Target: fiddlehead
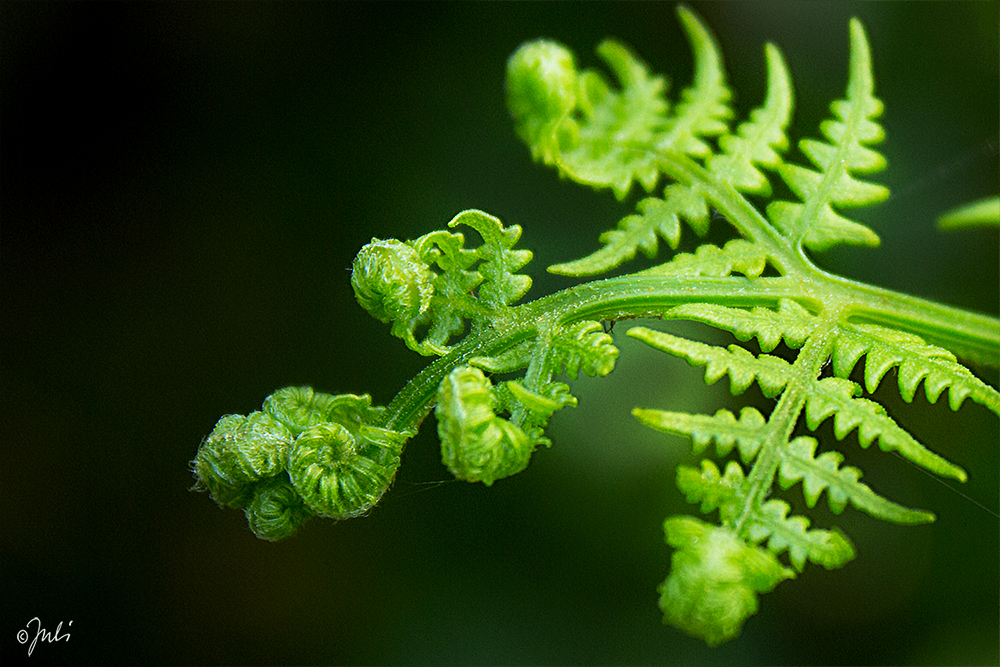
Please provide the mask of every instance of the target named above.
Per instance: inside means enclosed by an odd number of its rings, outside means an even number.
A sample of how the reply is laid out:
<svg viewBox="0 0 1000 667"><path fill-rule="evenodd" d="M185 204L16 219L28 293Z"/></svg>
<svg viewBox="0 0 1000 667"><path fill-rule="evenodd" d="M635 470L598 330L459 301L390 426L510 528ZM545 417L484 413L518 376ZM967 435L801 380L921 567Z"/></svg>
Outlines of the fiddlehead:
<svg viewBox="0 0 1000 667"><path fill-rule="evenodd" d="M453 370L439 386L436 413L442 452L442 461L456 478L491 485L495 480L518 473L528 465L533 445L523 431L508 421L496 416L494 406L497 402L492 385L478 368L463 366Z"/></svg>
<svg viewBox="0 0 1000 667"><path fill-rule="evenodd" d="M476 230L485 242L474 250L464 248L464 235L442 231L432 232L410 242L374 239L359 252L353 264L352 283L358 303L379 321L392 323L392 333L405 341L410 348L424 355L443 355L449 351L448 340L465 329L464 319L471 319L474 326L484 326L506 306L519 299L532 286L530 277L514 273L532 259L531 251L513 249L522 231L517 225L505 229L498 219L480 211L470 210L457 215L447 226L467 225ZM416 328L430 325L425 339L419 343L415 338Z"/></svg>
<svg viewBox="0 0 1000 667"><path fill-rule="evenodd" d="M664 522L667 543L676 549L671 559L672 575L659 587L661 608L665 610L665 621L713 645L721 644L737 634L747 618L758 610L758 594L769 592L781 581L795 576L793 571L783 566L772 553L759 547L749 546L730 529L712 525L691 517L673 517Z"/></svg>

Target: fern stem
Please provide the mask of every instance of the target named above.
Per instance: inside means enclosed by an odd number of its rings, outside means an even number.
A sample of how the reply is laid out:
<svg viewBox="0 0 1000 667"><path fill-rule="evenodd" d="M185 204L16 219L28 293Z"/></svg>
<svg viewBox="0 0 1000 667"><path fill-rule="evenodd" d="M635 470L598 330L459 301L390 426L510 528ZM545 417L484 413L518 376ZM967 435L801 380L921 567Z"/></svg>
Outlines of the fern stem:
<svg viewBox="0 0 1000 667"><path fill-rule="evenodd" d="M628 276L588 282L504 311L490 325L470 334L447 355L434 361L401 390L389 405L386 427L398 430L417 427L431 408L438 384L451 369L474 356L496 355L527 339L537 336L540 322L547 320L562 324L587 319L615 319L660 318L665 309L688 302L715 303L728 306L776 306L781 299L792 298L814 312L820 312L834 304L843 304L844 316L859 321L884 324L922 336L962 357L997 366L1000 360L1000 320L830 275L787 276L750 279L732 276L723 278L676 278L657 276ZM867 296L858 300L859 293Z"/></svg>
<svg viewBox="0 0 1000 667"><path fill-rule="evenodd" d="M801 257L788 251L788 245L778 232L744 196L728 183L720 179L687 155L656 151L656 156L663 172L675 181L702 190L712 204L736 229L745 239L766 249L771 264L781 275L803 275L808 273L811 265L803 262Z"/></svg>
<svg viewBox="0 0 1000 667"><path fill-rule="evenodd" d="M801 350L792 366L788 383L775 408L767 420L769 432L746 480L747 493L743 508L734 526L738 532L744 531L748 521L762 504L773 487L775 478L781 459L781 449L787 446L804 407L812 383L819 375L830 354L836 324L844 310L842 304L833 304L823 315L822 322Z"/></svg>
<svg viewBox="0 0 1000 667"><path fill-rule="evenodd" d="M852 280L817 270L830 287L835 285L845 294L855 297L846 315L850 320L892 327L918 335L927 342L947 349L960 358L993 367L1000 367L1000 319ZM858 294L868 297L858 301Z"/></svg>

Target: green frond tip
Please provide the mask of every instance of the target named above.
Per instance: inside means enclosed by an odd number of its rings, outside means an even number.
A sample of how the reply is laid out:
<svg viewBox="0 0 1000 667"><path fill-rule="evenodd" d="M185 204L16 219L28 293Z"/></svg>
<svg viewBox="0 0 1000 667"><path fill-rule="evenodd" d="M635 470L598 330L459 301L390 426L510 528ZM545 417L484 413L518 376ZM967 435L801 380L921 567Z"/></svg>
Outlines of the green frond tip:
<svg viewBox="0 0 1000 667"><path fill-rule="evenodd" d="M479 287L479 299L487 308L496 311L518 300L530 289L533 280L528 276L514 273L525 266L534 256L530 250L512 250L522 234L522 229L518 224L505 228L499 219L480 210L470 209L460 213L448 223L449 228L462 224L473 228L480 234L484 242L475 252L482 261L477 268L483 279Z"/></svg>
<svg viewBox="0 0 1000 667"><path fill-rule="evenodd" d="M258 538L270 541L278 541L290 536L307 520L314 516L290 482L286 474L267 479L256 487L251 498L244 511L250 529Z"/></svg>
<svg viewBox="0 0 1000 667"><path fill-rule="evenodd" d="M564 327L560 327L555 331L551 341L552 353L552 370L557 373L564 370L565 374L572 379L576 379L580 371L591 377L604 376L611 372L620 353L611 336L605 332L598 321L584 320Z"/></svg>
<svg viewBox="0 0 1000 667"><path fill-rule="evenodd" d="M692 365L705 367L705 384L712 384L724 376L729 374L731 394L736 395L743 393L755 380L759 385L763 394L769 398L777 396L789 381L791 365L782 358L766 354L755 356L740 346L732 345L725 349L641 327L634 327L626 334L643 342L654 348L685 359Z"/></svg>
<svg viewBox="0 0 1000 667"><path fill-rule="evenodd" d="M718 456L723 457L728 455L734 446L738 447L741 459L747 464L756 456L767 434L766 419L753 407L743 407L738 420L729 410L721 409L711 416L640 408L633 409L633 416L646 426L662 432L691 438L694 454L700 454L714 441Z"/></svg>
<svg viewBox="0 0 1000 667"><path fill-rule="evenodd" d="M866 485L860 482L861 470L851 466L840 467L844 457L839 452L831 451L816 455L817 442L814 438L803 436L795 439L781 449L781 463L779 469L779 483L785 490L801 480L803 494L809 508L814 507L823 491L827 491L829 506L835 514L841 513L848 501L857 508L878 519L906 525L932 523L936 517L929 512L907 508L892 502L879 495Z"/></svg>
<svg viewBox="0 0 1000 667"><path fill-rule="evenodd" d="M681 233L680 221L684 219L701 236L707 232L709 224L709 210L704 194L699 189L678 184L671 184L665 188L663 198L651 197L641 200L637 205L638 214L626 216L618 224L617 228L603 233L599 239L604 246L590 255L574 261L550 266L547 271L556 274L581 277L606 272L635 257L637 250L650 258L655 257L659 249L660 238L668 242L671 248L677 248Z"/></svg>
<svg viewBox="0 0 1000 667"><path fill-rule="evenodd" d="M614 40L604 40L596 49L621 86L617 91L596 71L588 70L579 75L577 104L572 118L562 122L558 136L561 152L555 163L561 174L577 182L596 188L611 188L618 199L625 198L634 181L639 181L647 191L652 190L660 176L657 160L651 149L659 142L666 123L669 106L665 96L667 85L664 77L651 75L646 65L626 46Z"/></svg>
<svg viewBox="0 0 1000 667"><path fill-rule="evenodd" d="M789 559L796 571L802 572L807 561L820 565L828 570L843 567L857 555L851 541L840 530L809 529L810 522L808 518L796 515L788 516L791 508L789 504L779 499L772 499L767 501L754 511L748 530L750 540L757 543L767 540L767 549L776 556L787 550Z"/></svg>
<svg viewBox="0 0 1000 667"><path fill-rule="evenodd" d="M734 114L728 103L732 93L727 85L722 55L714 38L702 20L688 7L681 5L676 10L693 52L695 70L692 85L680 92L682 100L677 106L671 119L667 122L666 129L656 146L658 150L676 151L703 158L713 153L711 146L701 138L722 135L728 132L728 119Z"/></svg>
<svg viewBox="0 0 1000 667"><path fill-rule="evenodd" d="M750 119L739 126L735 134L724 134L718 141L723 153L710 156L706 162L710 172L729 183L738 190L767 196L771 194L771 186L769 180L755 165L776 169L781 162L779 153L787 149L788 143L786 132L794 104L791 78L784 59L778 47L769 43L765 48L768 77L768 88L763 106L751 112Z"/></svg>
<svg viewBox="0 0 1000 667"><path fill-rule="evenodd" d="M750 542L757 545L767 540L767 548L775 557L786 551L795 570L801 573L807 561L832 569L841 567L855 557L855 549L846 536L837 530L809 529L809 520L802 516L788 516L791 507L782 500L771 499L752 510L745 530ZM718 509L720 521L723 525L731 525L743 511L748 501L745 474L736 461L727 462L724 474L720 474L717 466L711 460L702 460L701 470L679 465L677 472L677 485L690 503L700 503L700 511L705 514Z"/></svg>
<svg viewBox="0 0 1000 667"><path fill-rule="evenodd" d="M968 228L980 226L989 226L996 227L1000 226L1000 195L983 199L958 207L947 212L938 218L938 227L943 230L951 230Z"/></svg>
<svg viewBox="0 0 1000 667"><path fill-rule="evenodd" d="M757 595L771 591L781 581L795 577L794 571L781 565L777 558L766 549L749 545L728 528L715 526L691 517L679 516L668 518L664 524L666 542L676 549L671 560L671 573L658 589L661 594L659 605L664 614L664 623L672 625L712 646L718 645L738 637L744 622L758 610Z"/></svg>
<svg viewBox="0 0 1000 667"><path fill-rule="evenodd" d="M429 269L412 246L394 239L382 240L373 238L370 243L364 246L354 260L351 281L357 302L374 318L385 323L393 322L393 335L404 338L409 342L413 340L412 324L428 310L434 292L433 277Z"/></svg>
<svg viewBox="0 0 1000 667"><path fill-rule="evenodd" d="M855 178L853 174L868 174L884 169L886 163L883 156L868 146L880 143L885 133L876 120L882 113L883 105L874 95L874 81L868 43L863 27L857 19L852 19L850 30L851 51L846 99L833 102L830 107L835 119L821 122L820 129L826 140L803 139L798 147L819 171L789 163L779 164L778 173L802 202L773 201L767 208L768 219L793 242L799 242L810 250L821 251L840 244L878 246L879 238L869 227L840 216L833 207L855 207L871 205L885 200L890 193L885 187Z"/></svg>
<svg viewBox="0 0 1000 667"><path fill-rule="evenodd" d="M864 356L864 378L866 390L873 393L891 368L898 367L897 382L901 397L910 403L913 399L921 384L928 401L934 404L947 389L949 406L954 412L959 409L967 397L1000 415L1000 392L982 381L956 360L955 355L946 349L930 344L913 334L873 324L850 323L842 325L831 356L835 375L845 378L849 377L856 364Z"/></svg>

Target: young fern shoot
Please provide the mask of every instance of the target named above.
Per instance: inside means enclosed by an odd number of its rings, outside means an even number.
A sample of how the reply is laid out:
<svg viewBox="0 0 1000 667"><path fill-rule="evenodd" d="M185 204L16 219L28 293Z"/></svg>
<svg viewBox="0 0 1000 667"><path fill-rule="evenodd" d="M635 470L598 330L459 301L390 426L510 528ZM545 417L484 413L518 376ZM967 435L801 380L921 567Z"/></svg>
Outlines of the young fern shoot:
<svg viewBox="0 0 1000 667"><path fill-rule="evenodd" d="M617 269L641 253L654 259L663 242L676 251L685 224L701 237L716 220L727 220L739 237L719 247L708 243L633 274L588 281L520 305L532 282L522 271L533 253L516 247L522 231L476 209L462 212L443 229L410 241L372 239L356 256L351 280L358 302L416 353L436 358L384 407L372 406L370 396L320 394L308 388L284 388L266 399L260 412L222 417L192 462L198 482L222 506L243 509L253 532L265 540L283 539L312 515L337 519L362 515L375 505L393 481L406 442L434 411L444 463L456 478L490 484L524 470L537 446L551 444L544 430L553 413L578 402L560 376L605 376L613 370L620 352L602 323L641 318L696 321L730 333L741 343L756 339L755 352L738 343L723 348L638 325L626 335L705 370L707 384L727 377L734 396L755 384L775 403L768 415L753 407L707 415L637 406L633 416L649 428L689 438L701 463L677 468L676 485L701 516L670 516L664 523L666 541L674 550L669 574L659 590L664 621L712 645L734 639L758 606L758 597L813 563L827 569L840 568L857 555L848 536L835 527L815 528L773 492L799 485L808 509L824 496L834 515L851 506L881 520L907 525L934 521L933 513L900 505L861 481L862 470L847 464L851 447L836 448L854 432L861 448L876 444L939 476L965 481L967 473L922 444L871 395L893 368L902 399L911 402L921 385L930 403L945 395L953 411L969 399L1000 415L1000 394L957 360L996 366L1000 360L1000 320L829 274L815 266L810 255L840 245L878 246L875 231L846 215L845 209L881 203L889 190L866 179L886 166L875 147L883 137L867 38L859 21L851 20L847 89L813 138L797 144L808 165L784 158L794 103L790 73L777 46L765 46L768 85L764 102L737 124L719 49L708 29L689 8L677 10L694 55L694 79L675 102L667 99L667 84L621 43L606 40L596 49L617 81L591 70L578 72L572 52L546 39L523 44L507 62L507 96L516 131L535 158L574 182L596 189L609 188L622 200L636 182L648 193L631 213L597 239L601 246L588 256L548 267L554 273L583 278ZM795 197L758 208L749 197L768 198L779 178ZM820 444L811 433L831 418L836 442ZM482 243L469 247L459 225L475 231ZM795 354L791 360L770 354L782 343ZM850 379L860 364L863 384Z"/></svg>

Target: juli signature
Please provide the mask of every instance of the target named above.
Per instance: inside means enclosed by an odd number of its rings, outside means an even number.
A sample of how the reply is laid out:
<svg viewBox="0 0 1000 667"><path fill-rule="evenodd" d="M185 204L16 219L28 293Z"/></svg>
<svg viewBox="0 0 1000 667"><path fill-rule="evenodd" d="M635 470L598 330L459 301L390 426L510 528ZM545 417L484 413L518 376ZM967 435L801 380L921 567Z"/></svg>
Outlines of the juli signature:
<svg viewBox="0 0 1000 667"><path fill-rule="evenodd" d="M16 636L19 643L23 645L31 639L31 643L28 649L29 658L39 640L43 643L53 643L65 640L68 641L71 635L68 632L61 636L62 624L61 620L53 633L42 627L41 620L37 617L33 617L26 625L26 627L18 631ZM33 640L29 631L33 622L37 624L35 631ZM67 628L72 625L73 621L71 620L67 623Z"/></svg>

